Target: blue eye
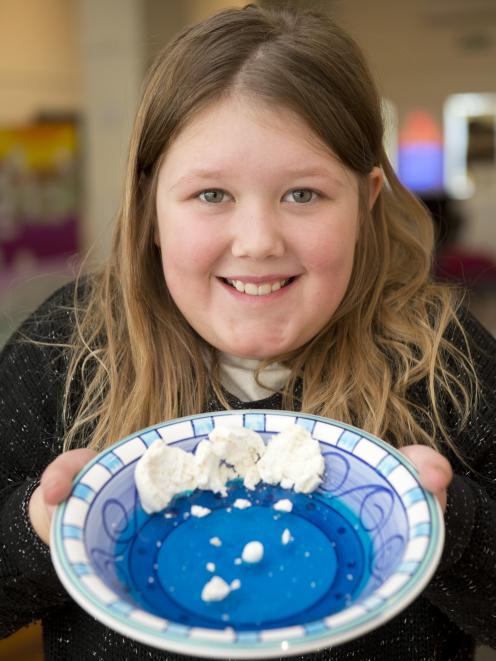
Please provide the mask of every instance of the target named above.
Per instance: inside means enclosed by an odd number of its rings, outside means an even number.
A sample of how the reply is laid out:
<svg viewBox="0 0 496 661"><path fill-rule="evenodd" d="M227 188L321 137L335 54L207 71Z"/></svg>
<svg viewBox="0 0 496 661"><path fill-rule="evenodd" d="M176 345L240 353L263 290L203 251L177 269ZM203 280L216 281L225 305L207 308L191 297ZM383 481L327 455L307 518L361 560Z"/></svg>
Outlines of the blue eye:
<svg viewBox="0 0 496 661"><path fill-rule="evenodd" d="M212 189L206 190L201 192L198 196L201 200L210 203L216 204L224 201L226 193L219 189Z"/></svg>
<svg viewBox="0 0 496 661"><path fill-rule="evenodd" d="M295 202L301 204L305 204L310 202L314 200L316 196L316 193L310 189L295 189L288 192L284 197L285 201Z"/></svg>

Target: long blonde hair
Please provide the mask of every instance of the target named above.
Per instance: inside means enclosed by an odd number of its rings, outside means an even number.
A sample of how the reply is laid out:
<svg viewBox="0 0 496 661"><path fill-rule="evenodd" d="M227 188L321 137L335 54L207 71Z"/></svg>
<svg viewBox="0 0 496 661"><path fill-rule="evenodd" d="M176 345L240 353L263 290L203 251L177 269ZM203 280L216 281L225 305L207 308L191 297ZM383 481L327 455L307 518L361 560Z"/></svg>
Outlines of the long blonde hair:
<svg viewBox="0 0 496 661"><path fill-rule="evenodd" d="M463 422L471 405L473 377L468 359L446 336L448 326L458 326L455 293L431 280L431 258L434 240L432 222L422 205L399 183L384 151L380 99L360 50L349 36L323 15L286 9L269 10L250 6L224 11L184 31L159 55L147 78L132 137L125 193L115 232L110 257L100 270L87 276L74 304L76 327L71 345L65 397L66 448L84 444L100 449L129 433L160 421L203 411L211 388L225 402L215 369L207 375L204 351L216 352L188 325L168 293L154 236L156 181L161 160L169 145L194 115L223 96L236 91L294 111L358 178L360 194L360 232L352 276L344 299L327 326L306 345L288 355L276 357L291 367L291 376L283 395L283 406L293 409L295 383L302 383L301 410L353 423L400 446L420 441L438 448L442 436L450 443L440 401L449 400ZM366 179L374 165L382 168L386 182L371 213L368 208ZM417 383L425 389L426 401L413 401L410 394ZM73 387L82 383L80 395Z"/></svg>

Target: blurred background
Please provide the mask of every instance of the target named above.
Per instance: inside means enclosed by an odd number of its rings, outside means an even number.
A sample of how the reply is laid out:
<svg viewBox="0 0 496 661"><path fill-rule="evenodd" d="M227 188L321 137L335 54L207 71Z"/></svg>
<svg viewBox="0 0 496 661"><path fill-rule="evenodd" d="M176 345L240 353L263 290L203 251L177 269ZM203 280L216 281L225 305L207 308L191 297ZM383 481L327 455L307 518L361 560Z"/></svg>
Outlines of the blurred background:
<svg viewBox="0 0 496 661"><path fill-rule="evenodd" d="M91 260L99 261L108 251L112 223L120 206L129 136L144 73L159 48L184 25L199 20L223 7L245 4L234 0L0 0L0 347L20 321L51 292L73 276L81 256L91 248ZM493 216L496 203L496 0L374 0L296 0L295 4L318 8L332 14L361 44L377 80L384 102L388 153L402 181L429 206L438 230L437 276L466 284L473 313L496 335L496 233ZM280 4L281 0L258 0L263 4Z"/></svg>
<svg viewBox="0 0 496 661"><path fill-rule="evenodd" d="M112 224L120 205L130 132L144 74L157 51L183 26L195 22L224 7L242 5L246 2L217 0L0 0L0 347L22 319L57 287L73 277L82 256L91 248L90 263L100 261L108 252ZM496 0L323 0L299 0L292 4L317 8L332 15L362 46L382 94L387 128L386 142L389 155L403 183L415 192L431 210L439 234L435 266L437 276L466 286L469 304L476 316L496 335L496 59ZM39 627L33 626L0 643L0 659L41 660ZM496 652L480 648L479 660L496 660ZM260 0L258 4L281 4L276 0Z"/></svg>

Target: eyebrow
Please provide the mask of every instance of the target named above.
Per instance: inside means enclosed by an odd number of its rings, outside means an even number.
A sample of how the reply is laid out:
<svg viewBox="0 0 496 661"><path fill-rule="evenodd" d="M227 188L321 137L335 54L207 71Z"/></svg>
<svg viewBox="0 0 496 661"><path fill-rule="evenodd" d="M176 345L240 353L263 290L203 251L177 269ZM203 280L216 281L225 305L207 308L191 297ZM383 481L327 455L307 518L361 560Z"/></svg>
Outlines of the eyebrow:
<svg viewBox="0 0 496 661"><path fill-rule="evenodd" d="M345 186L344 181L339 177L322 169L297 169L287 169L280 171L284 177L295 178L309 178L316 177L333 180L333 182L340 186ZM195 168L187 174L179 178L171 187L171 189L175 188L180 185L195 180L201 180L220 179L230 175L223 170Z"/></svg>
<svg viewBox="0 0 496 661"><path fill-rule="evenodd" d="M186 183L192 180L203 179L212 179L225 177L226 173L221 170L214 170L197 168L192 170L187 174L182 176L170 188L174 188L182 183Z"/></svg>

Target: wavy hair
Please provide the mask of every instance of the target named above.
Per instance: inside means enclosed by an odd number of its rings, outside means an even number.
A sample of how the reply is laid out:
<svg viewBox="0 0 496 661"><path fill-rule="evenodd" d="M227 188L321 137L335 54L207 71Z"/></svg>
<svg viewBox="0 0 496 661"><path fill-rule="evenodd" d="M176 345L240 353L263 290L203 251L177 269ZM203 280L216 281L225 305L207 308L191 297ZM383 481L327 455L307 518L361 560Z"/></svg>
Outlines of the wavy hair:
<svg viewBox="0 0 496 661"><path fill-rule="evenodd" d="M227 406L216 371L205 368L205 352L211 352L215 368L216 354L188 324L168 293L154 236L157 175L163 157L172 141L198 112L234 92L295 112L356 176L359 183L360 231L350 283L340 306L320 333L300 349L276 358L291 367L291 375L283 394L283 406L293 409L295 384L301 382L301 410L349 422L386 439L397 446L420 442L439 448L443 439L450 443L442 406L448 401L464 422L474 393L475 376L465 353L450 339L449 326L464 332L457 316L458 295L451 289L432 280L431 263L434 241L432 220L424 208L398 181L384 151L380 98L363 57L355 42L328 17L314 12L285 9L263 9L249 4L246 8L223 11L181 33L157 58L147 77L132 136L124 197L107 263L84 279L84 297L76 286L74 337L71 342L64 411L67 425L66 448L84 444L99 449L136 430L163 420L203 411L211 388ZM375 165L383 170L385 183L371 212L368 207L367 176ZM418 384L426 398L413 400L412 391ZM73 386L78 382L84 385L78 395Z"/></svg>

